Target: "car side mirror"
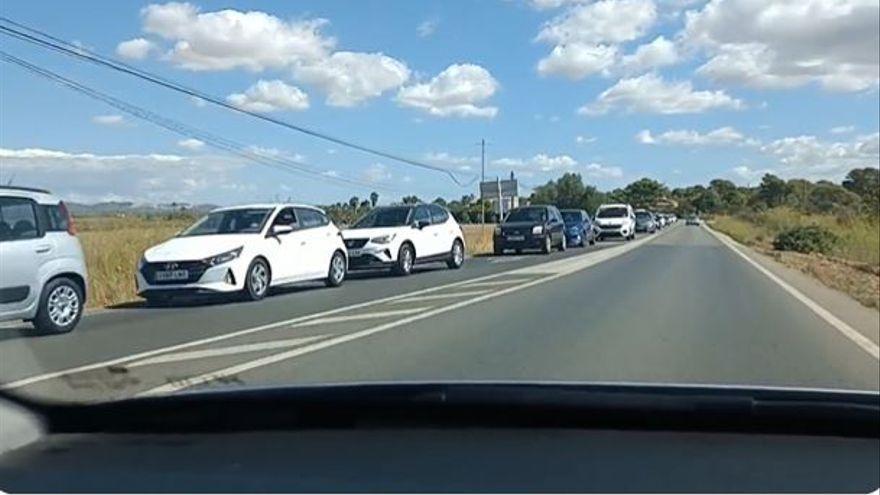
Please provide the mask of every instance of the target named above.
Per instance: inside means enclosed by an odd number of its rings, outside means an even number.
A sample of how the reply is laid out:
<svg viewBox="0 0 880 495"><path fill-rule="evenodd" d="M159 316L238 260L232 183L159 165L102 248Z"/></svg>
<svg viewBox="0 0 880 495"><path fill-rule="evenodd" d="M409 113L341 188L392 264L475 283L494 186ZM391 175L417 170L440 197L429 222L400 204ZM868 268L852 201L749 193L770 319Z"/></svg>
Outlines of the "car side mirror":
<svg viewBox="0 0 880 495"><path fill-rule="evenodd" d="M291 233L295 229L290 225L274 225L270 228L269 237L275 237Z"/></svg>
<svg viewBox="0 0 880 495"><path fill-rule="evenodd" d="M430 222L426 220L420 220L414 223L414 227L420 230L430 225Z"/></svg>

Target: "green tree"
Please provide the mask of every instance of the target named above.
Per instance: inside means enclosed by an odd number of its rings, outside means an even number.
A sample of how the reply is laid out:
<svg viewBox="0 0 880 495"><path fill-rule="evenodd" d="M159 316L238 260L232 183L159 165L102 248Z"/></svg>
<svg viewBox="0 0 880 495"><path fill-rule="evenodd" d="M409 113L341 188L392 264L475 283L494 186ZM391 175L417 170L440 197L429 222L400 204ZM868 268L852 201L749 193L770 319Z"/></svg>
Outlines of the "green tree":
<svg viewBox="0 0 880 495"><path fill-rule="evenodd" d="M360 199L356 196L354 196L349 199L348 203L349 207L353 210L356 210L360 202Z"/></svg>
<svg viewBox="0 0 880 495"><path fill-rule="evenodd" d="M447 206L447 203L445 199L441 197L438 197L433 200L434 205L435 204L437 204L443 206Z"/></svg>
<svg viewBox="0 0 880 495"><path fill-rule="evenodd" d="M774 207L783 205L791 191L790 187L785 181L774 175L769 173L764 175L761 183L758 188L757 197L768 207Z"/></svg>
<svg viewBox="0 0 880 495"><path fill-rule="evenodd" d="M379 194L374 191L370 193L370 201L371 207L375 208L377 204L379 199Z"/></svg>
<svg viewBox="0 0 880 495"><path fill-rule="evenodd" d="M414 195L407 195L409 196L404 196L402 199L403 204L418 204L422 202L421 199Z"/></svg>
<svg viewBox="0 0 880 495"><path fill-rule="evenodd" d="M851 170L842 183L842 187L858 195L861 199L869 214L876 216L880 214L880 169L876 168L862 168Z"/></svg>
<svg viewBox="0 0 880 495"><path fill-rule="evenodd" d="M841 216L851 216L858 213L862 203L860 196L838 185L825 183L815 185L809 193L807 200L807 211L815 213L831 213Z"/></svg>
<svg viewBox="0 0 880 495"><path fill-rule="evenodd" d="M647 178L643 178L626 186L623 191L623 196L628 203L637 208L654 208L654 205L666 198L669 193L668 189L660 182Z"/></svg>

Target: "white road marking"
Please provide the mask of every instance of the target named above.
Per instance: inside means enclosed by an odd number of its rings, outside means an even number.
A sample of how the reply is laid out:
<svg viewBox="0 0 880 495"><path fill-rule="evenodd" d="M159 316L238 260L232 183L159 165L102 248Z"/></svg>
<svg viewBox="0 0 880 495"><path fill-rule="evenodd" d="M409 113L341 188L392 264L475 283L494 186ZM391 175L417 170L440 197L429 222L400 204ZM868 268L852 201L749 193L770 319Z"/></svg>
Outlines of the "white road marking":
<svg viewBox="0 0 880 495"><path fill-rule="evenodd" d="M490 290L480 290L476 291L466 291L438 294L432 294L402 299L393 302L389 304L411 303L416 302L429 301L443 299L449 299L462 297L466 297L484 294L485 293L490 292Z"/></svg>
<svg viewBox="0 0 880 495"><path fill-rule="evenodd" d="M829 311L755 261L741 251L732 241L718 233L704 224L702 224L713 236L778 285L796 299L801 302L820 317L874 358L880 360L880 347L872 341L846 323L835 316Z"/></svg>
<svg viewBox="0 0 880 495"><path fill-rule="evenodd" d="M504 263L516 261L520 260L524 258L523 256L506 256L504 257L500 257L491 259L489 263Z"/></svg>
<svg viewBox="0 0 880 495"><path fill-rule="evenodd" d="M517 279L509 279L478 282L469 283L464 286L464 288L479 287L488 287L497 286L510 285L518 283L530 281L532 279L524 278Z"/></svg>
<svg viewBox="0 0 880 495"><path fill-rule="evenodd" d="M166 354L161 355L129 363L124 367L129 368L207 358L231 355L267 350L281 349L287 347L293 347L311 342L328 337L328 334L289 339L277 340L218 348L200 350Z"/></svg>
<svg viewBox="0 0 880 495"><path fill-rule="evenodd" d="M327 317L315 319L293 325L290 328L296 328L316 325L373 319L385 318L389 317L409 315L430 309L431 306L424 307L398 310L383 311L350 315L336 316Z"/></svg>
<svg viewBox="0 0 880 495"><path fill-rule="evenodd" d="M121 364L129 361L226 340L246 335L267 331L308 320L382 304L417 295L429 293L460 286L473 281L486 280L502 276L506 273L502 272L451 283L364 302L280 321L234 331L228 333L167 346L103 361L68 368L20 379L0 385L0 389L13 389L72 374Z"/></svg>
<svg viewBox="0 0 880 495"><path fill-rule="evenodd" d="M568 265L566 269L559 269L555 273L517 285L495 291L470 299L394 321L385 323L374 327L328 339L323 341L225 368L149 389L135 395L144 396L171 393L225 378L307 354L362 338L435 316L551 281L621 255L659 237L653 236L592 253L596 256L584 255L585 259L580 263Z"/></svg>

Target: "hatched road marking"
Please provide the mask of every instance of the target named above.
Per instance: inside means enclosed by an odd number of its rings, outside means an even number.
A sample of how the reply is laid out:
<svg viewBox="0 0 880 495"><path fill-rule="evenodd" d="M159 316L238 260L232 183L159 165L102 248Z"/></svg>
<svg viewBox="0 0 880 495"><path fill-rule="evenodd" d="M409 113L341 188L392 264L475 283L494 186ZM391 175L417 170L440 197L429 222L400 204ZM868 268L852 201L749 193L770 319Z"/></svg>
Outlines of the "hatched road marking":
<svg viewBox="0 0 880 495"><path fill-rule="evenodd" d="M317 335L290 339L278 340L211 349L165 354L141 360L126 364L125 368L130 368L190 360L232 355L265 350L271 350L297 346L318 340L328 337L328 335Z"/></svg>

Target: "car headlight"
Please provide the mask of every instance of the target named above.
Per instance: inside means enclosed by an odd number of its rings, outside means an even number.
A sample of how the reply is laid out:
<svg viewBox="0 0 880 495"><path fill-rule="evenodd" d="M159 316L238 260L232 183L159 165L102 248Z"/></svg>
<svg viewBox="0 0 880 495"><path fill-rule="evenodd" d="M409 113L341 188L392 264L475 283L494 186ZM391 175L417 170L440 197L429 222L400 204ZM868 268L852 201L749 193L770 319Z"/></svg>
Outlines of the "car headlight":
<svg viewBox="0 0 880 495"><path fill-rule="evenodd" d="M544 227L539 225L540 226L534 226L532 229L532 234L535 235L539 235L543 234L544 230Z"/></svg>
<svg viewBox="0 0 880 495"><path fill-rule="evenodd" d="M140 270L142 269L147 262L146 261L145 256L142 256L139 260L137 264L137 269Z"/></svg>
<svg viewBox="0 0 880 495"><path fill-rule="evenodd" d="M391 234L389 235L385 235L372 238L371 241L372 243L381 244L389 244L396 236L396 234Z"/></svg>
<svg viewBox="0 0 880 495"><path fill-rule="evenodd" d="M240 255L243 249L243 246L211 257L205 259L204 262L210 266L213 266L221 264L226 263L235 259Z"/></svg>

